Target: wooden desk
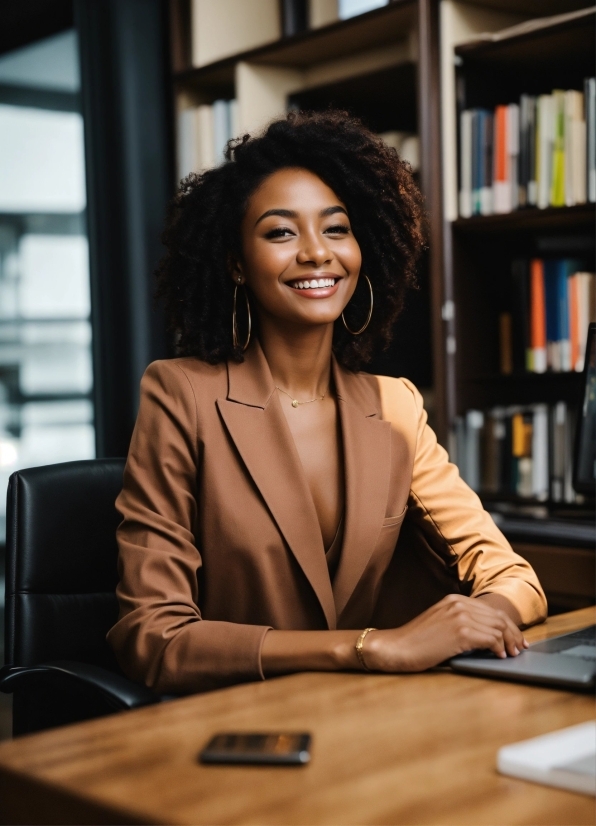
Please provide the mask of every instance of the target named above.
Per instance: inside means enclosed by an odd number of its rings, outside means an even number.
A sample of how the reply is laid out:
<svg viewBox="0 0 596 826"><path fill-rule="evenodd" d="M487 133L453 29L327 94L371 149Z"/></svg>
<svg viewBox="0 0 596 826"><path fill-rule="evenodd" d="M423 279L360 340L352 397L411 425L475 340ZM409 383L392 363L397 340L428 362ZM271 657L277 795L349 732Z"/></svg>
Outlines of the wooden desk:
<svg viewBox="0 0 596 826"><path fill-rule="evenodd" d="M3 823L334 824L594 824L594 799L497 775L495 768L498 747L587 720L593 717L594 705L590 696L437 672L417 675L302 674L214 692L0 743L0 813ZM198 751L215 732L226 730L281 730L309 730L313 735L313 759L308 767L208 767L197 763ZM533 641L586 626L596 620L593 607L555 618L526 634Z"/></svg>

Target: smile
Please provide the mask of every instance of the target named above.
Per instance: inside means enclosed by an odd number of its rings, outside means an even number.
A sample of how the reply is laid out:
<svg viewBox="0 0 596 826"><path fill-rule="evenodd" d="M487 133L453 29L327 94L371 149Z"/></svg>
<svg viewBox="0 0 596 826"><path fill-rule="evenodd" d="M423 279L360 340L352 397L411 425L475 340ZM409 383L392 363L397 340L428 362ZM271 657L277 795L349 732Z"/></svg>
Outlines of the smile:
<svg viewBox="0 0 596 826"><path fill-rule="evenodd" d="M338 284L341 279L340 277L318 276L308 279L297 279L287 283L287 286L294 290L302 292L307 297L319 298L328 297L334 293Z"/></svg>
<svg viewBox="0 0 596 826"><path fill-rule="evenodd" d="M291 286L296 289L316 289L332 287L336 284L336 279L330 278L319 278L315 279L296 281L291 283Z"/></svg>

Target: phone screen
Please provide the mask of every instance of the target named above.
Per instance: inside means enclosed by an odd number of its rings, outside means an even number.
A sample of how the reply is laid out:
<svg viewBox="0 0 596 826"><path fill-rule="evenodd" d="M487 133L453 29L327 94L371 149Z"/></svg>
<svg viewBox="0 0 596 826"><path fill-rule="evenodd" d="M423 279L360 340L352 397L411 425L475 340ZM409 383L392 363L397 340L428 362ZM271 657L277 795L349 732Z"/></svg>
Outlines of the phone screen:
<svg viewBox="0 0 596 826"><path fill-rule="evenodd" d="M309 753L311 738L308 733L219 733L212 738L200 755L201 761L206 763L251 764L267 764L302 765L308 763L311 757Z"/></svg>

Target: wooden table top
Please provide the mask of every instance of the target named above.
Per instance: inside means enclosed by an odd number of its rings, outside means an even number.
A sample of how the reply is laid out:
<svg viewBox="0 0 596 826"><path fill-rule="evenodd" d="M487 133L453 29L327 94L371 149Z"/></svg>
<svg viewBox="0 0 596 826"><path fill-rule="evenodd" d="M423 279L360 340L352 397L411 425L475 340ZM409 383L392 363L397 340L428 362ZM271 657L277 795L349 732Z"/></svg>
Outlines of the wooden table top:
<svg viewBox="0 0 596 826"><path fill-rule="evenodd" d="M305 673L226 689L0 743L0 821L8 823L336 824L595 824L594 799L502 776L495 771L498 747L591 719L595 711L592 696L457 675L445 671L412 675ZM197 761L198 753L213 734L223 730L282 730L309 731L313 734L312 762L306 767L259 767L203 766ZM574 630L596 622L596 608L555 617L526 633L531 642Z"/></svg>

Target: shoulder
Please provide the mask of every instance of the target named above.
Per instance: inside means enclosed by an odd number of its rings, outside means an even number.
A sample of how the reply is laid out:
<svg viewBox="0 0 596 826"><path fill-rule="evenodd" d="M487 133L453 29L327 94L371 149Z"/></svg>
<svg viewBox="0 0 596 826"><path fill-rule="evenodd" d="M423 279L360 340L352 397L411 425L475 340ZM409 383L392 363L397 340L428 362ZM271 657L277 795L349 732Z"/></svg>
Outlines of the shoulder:
<svg viewBox="0 0 596 826"><path fill-rule="evenodd" d="M158 386L169 392L177 388L182 392L191 392L195 394L199 389L201 395L210 395L209 390L212 389L215 396L227 390L227 374L226 363L212 365L193 357L183 357L153 361L146 369L141 383L145 388Z"/></svg>
<svg viewBox="0 0 596 826"><path fill-rule="evenodd" d="M419 419L423 409L423 401L422 396L414 384L406 378L397 378L361 372L353 375L353 389L358 388L361 395L366 397L369 403L374 403L378 413L382 419L395 422L410 418Z"/></svg>
<svg viewBox="0 0 596 826"><path fill-rule="evenodd" d="M423 399L421 394L414 384L409 380L403 377L397 378L382 376L374 376L378 383L381 403L381 411L384 418L391 418L386 413L394 410L398 406L403 410L404 408L418 417L421 413L423 408Z"/></svg>

